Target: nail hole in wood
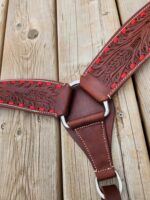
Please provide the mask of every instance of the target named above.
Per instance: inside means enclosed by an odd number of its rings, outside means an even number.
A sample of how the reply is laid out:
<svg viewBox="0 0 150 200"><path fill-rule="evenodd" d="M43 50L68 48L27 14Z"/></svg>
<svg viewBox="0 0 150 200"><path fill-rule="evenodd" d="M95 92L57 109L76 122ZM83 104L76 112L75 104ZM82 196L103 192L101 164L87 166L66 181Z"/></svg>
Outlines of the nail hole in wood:
<svg viewBox="0 0 150 200"><path fill-rule="evenodd" d="M21 28L22 24L21 23L17 23L16 27L17 25L17 28Z"/></svg>
<svg viewBox="0 0 150 200"><path fill-rule="evenodd" d="M21 135L21 131L20 127L17 131L17 135L20 136Z"/></svg>
<svg viewBox="0 0 150 200"><path fill-rule="evenodd" d="M124 117L124 113L123 112L119 112L118 115L119 118L123 118Z"/></svg>

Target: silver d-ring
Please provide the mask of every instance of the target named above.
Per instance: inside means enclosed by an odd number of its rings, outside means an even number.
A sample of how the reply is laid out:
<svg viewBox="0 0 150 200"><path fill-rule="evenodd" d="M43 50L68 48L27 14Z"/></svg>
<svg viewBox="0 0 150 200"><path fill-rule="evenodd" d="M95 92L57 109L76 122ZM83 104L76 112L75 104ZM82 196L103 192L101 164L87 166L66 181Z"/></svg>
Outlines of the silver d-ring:
<svg viewBox="0 0 150 200"><path fill-rule="evenodd" d="M104 116L105 117L107 117L108 116L110 111L109 106L109 105L108 101L103 101L104 109L105 109ZM64 127L68 129L69 127L67 123L64 115L63 114L60 118L62 123L64 126ZM68 85L70 85L72 87L79 84L81 82L78 80L76 80L72 82Z"/></svg>
<svg viewBox="0 0 150 200"><path fill-rule="evenodd" d="M95 180L96 185L96 189L99 195L102 199L105 199L105 196L100 189L97 178ZM115 169L115 173L118 181L119 189L120 193L122 193L122 182L120 177L117 171Z"/></svg>

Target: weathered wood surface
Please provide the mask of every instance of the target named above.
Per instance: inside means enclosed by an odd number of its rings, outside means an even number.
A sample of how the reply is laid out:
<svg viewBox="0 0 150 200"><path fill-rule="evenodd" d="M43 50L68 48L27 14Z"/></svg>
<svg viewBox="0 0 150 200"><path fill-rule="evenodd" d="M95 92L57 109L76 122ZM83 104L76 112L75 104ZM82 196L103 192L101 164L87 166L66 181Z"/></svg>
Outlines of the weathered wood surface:
<svg viewBox="0 0 150 200"><path fill-rule="evenodd" d="M8 13L7 10L7 0L0 0L0 59L2 56L1 73L1 79L10 78L41 78L57 80L58 76L61 81L68 82L78 79L88 64L105 43L120 26L120 25L148 1L144 0L131 1L129 0L72 0L9 0ZM0 200L62 200L96 200L100 199L96 191L95 184L95 176L91 165L83 153L64 129L62 126L60 131L57 121L51 118L12 110L1 109L0 122L1 127L0 132L0 182L2 186L0 188ZM113 134L112 152L115 166L121 176L123 183L123 187L122 200L149 200L150 196L150 166L141 119L143 119L143 123L146 135L150 138L149 127L149 121L150 117L149 112L149 70L148 68L150 60L145 65L135 76L135 83L130 79L114 98L117 114ZM139 111L139 107L142 112L141 117Z"/></svg>
<svg viewBox="0 0 150 200"><path fill-rule="evenodd" d="M5 30L7 15L8 4L8 0L0 0L0 67L2 62L3 46L4 38L5 34Z"/></svg>
<svg viewBox="0 0 150 200"><path fill-rule="evenodd" d="M1 126L0 133L0 181L1 185L0 190L0 200L37 200L54 199L59 200L62 198L61 189L61 178L60 174L61 170L60 165L60 143L58 123L53 118L41 116L34 114L30 114L13 110L1 109L0 122ZM55 1L32 0L11 0L9 3L5 36L3 57L1 79L10 78L34 78L57 79L57 68L56 19Z"/></svg>

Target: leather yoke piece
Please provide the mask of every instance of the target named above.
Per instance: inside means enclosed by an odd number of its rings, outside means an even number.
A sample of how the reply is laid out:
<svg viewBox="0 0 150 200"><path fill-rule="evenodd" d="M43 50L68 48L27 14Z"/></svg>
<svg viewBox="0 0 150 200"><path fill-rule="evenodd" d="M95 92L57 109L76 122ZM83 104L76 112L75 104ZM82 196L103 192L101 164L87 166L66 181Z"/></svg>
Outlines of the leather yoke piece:
<svg viewBox="0 0 150 200"><path fill-rule="evenodd" d="M67 117L67 122L70 127L69 132L72 137L88 157L94 169L94 171L98 180L102 180L114 177L115 175L111 154L111 144L112 132L114 116L114 107L112 101L110 101L110 114L106 119L104 116L104 109L103 104L98 102L84 91L80 86L72 88L72 98L68 116Z"/></svg>

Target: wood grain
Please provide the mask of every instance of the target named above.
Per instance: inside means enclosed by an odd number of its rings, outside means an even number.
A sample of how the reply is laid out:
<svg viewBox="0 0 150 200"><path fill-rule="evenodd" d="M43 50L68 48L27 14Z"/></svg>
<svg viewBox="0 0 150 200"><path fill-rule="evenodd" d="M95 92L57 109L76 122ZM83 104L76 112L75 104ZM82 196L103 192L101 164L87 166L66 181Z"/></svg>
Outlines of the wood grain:
<svg viewBox="0 0 150 200"><path fill-rule="evenodd" d="M1 65L2 60L3 48L5 33L5 29L7 17L8 1L9 0L0 0L0 67Z"/></svg>
<svg viewBox="0 0 150 200"><path fill-rule="evenodd" d="M150 82L150 77L149 79L150 70L149 65L150 67L150 61L148 60L143 66L135 75L135 85L137 93L138 101L139 99L139 104L142 116L144 126L146 135L148 140L149 146L150 144L150 125L149 120L150 122L150 95L149 97L150 91L150 86L149 88ZM135 12L145 4L149 2L148 0L140 0L136 1L136 4L131 5L131 3L129 0L125 1L126 0L120 1L118 0L118 4L121 15L121 17L122 23Z"/></svg>
<svg viewBox="0 0 150 200"><path fill-rule="evenodd" d="M58 123L53 119L49 117L39 116L39 115L5 109L1 109L0 122L0 175L0 182L2 186L0 189L0 199L7 200L43 200L52 199L60 200L62 197L61 193L60 162L60 144ZM6 31L5 37L2 70L1 78L34 78L57 79L57 68L56 21L56 16L55 1L29 0L10 0L9 4Z"/></svg>
<svg viewBox="0 0 150 200"><path fill-rule="evenodd" d="M64 0L60 1L57 1L58 8L57 9L58 17L58 39L59 61L59 76L62 81L69 81L77 79L91 60L115 31L119 28L120 24L115 2L112 0L99 1L95 0L92 1L88 0L84 1L80 0L75 1ZM117 115L113 135L113 146L112 148L114 164L116 168L119 172L122 178L123 184L123 188L122 199L125 200L130 199L135 200L148 200L150 194L148 189L149 185L150 175L149 162L139 113L133 86L131 78L126 85L119 91L118 95L114 97ZM68 135L62 127L62 147L63 169L64 199L67 200L71 199L72 200L78 199L87 200L92 199L94 200L99 198L96 192L93 170L89 162L81 151Z"/></svg>

